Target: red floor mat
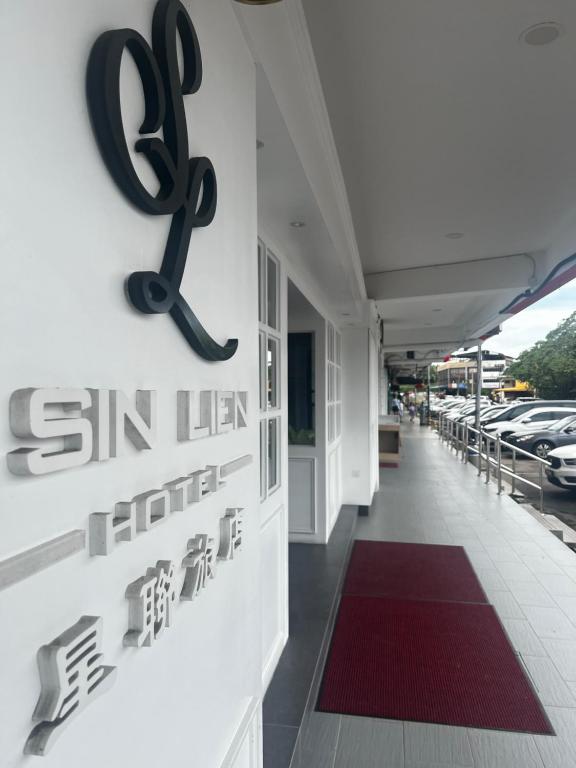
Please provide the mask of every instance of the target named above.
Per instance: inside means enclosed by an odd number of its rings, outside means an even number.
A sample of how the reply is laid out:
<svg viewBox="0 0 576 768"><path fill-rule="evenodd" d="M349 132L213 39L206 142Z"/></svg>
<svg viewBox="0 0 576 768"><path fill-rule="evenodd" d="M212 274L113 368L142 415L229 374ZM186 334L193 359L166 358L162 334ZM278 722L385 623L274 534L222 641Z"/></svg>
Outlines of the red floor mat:
<svg viewBox="0 0 576 768"><path fill-rule="evenodd" d="M476 603L488 603L487 598L462 547L359 540L355 543L342 594L353 595L389 597L400 599L453 601Z"/></svg>
<svg viewBox="0 0 576 768"><path fill-rule="evenodd" d="M353 715L545 734L553 733L546 716L491 606L481 605L393 600L382 598L343 596L317 706L320 711Z"/></svg>

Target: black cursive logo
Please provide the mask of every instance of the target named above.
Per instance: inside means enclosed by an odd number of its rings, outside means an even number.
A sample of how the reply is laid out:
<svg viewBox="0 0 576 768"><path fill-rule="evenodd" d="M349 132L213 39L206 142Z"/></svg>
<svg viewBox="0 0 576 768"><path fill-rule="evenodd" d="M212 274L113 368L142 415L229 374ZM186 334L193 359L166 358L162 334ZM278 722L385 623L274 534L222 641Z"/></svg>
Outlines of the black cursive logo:
<svg viewBox="0 0 576 768"><path fill-rule="evenodd" d="M239 342L232 338L222 347L208 334L180 292L192 230L208 226L214 218L217 201L217 182L213 165L207 157L189 158L188 138L183 96L197 92L202 83L202 59L196 31L187 11L179 0L158 0L152 20L152 48L139 33L129 28L105 32L96 41L90 55L87 76L87 94L92 123L104 161L120 189L141 210L152 215L173 215L160 272L135 272L128 278L127 289L131 302L139 311L150 314L169 313L192 348L203 358L210 361L222 361L234 356ZM120 98L120 71L122 56L125 49L131 54L140 75L145 98L145 115L140 130L140 135L153 134L163 129L163 140L155 136L138 139L134 149L145 156L156 174L159 184L159 191L153 196L141 182L132 163L123 127ZM183 54L183 74L181 79L177 56L177 34L180 38Z"/></svg>

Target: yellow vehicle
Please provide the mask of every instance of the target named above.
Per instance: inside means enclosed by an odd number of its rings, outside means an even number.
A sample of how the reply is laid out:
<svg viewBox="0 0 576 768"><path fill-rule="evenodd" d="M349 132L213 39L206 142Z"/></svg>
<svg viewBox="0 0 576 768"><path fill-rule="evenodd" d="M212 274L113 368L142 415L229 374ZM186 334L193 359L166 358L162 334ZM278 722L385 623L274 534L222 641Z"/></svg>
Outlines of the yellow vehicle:
<svg viewBox="0 0 576 768"><path fill-rule="evenodd" d="M527 398L534 397L534 390L528 383L519 380L511 379L504 381L504 386L500 388L493 390L493 394L494 398L501 402L517 399L522 397Z"/></svg>

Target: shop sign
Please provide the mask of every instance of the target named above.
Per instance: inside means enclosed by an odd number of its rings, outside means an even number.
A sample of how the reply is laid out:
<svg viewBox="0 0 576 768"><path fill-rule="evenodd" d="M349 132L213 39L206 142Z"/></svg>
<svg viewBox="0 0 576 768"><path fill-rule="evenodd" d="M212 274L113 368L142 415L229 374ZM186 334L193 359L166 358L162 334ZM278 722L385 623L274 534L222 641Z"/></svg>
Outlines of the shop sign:
<svg viewBox="0 0 576 768"><path fill-rule="evenodd" d="M169 314L192 349L207 361L223 361L233 357L238 347L238 339L230 339L223 345L218 344L207 332L180 291L193 231L210 225L214 219L217 203L217 182L215 170L209 157L189 157L188 132L183 96L195 94L201 88L203 73L202 57L196 30L184 5L178 0L158 0L152 19L152 46L137 31L127 28L105 32L96 40L90 55L87 74L87 96L93 128L103 159L118 187L133 204L146 214L159 216L170 215L172 220L160 270L135 272L127 280L127 292L132 305L141 312L148 314ZM134 149L147 159L157 178L159 190L153 195L141 182L132 161L123 125L120 91L121 66L124 50L131 54L142 82L145 104L145 114ZM178 63L178 40L182 51L182 75Z"/></svg>
<svg viewBox="0 0 576 768"><path fill-rule="evenodd" d="M76 467L87 462L110 460L122 454L128 441L138 450L154 449L158 430L158 394L153 390L139 390L133 401L120 390L68 388L28 388L15 391L10 399L10 424L14 436L37 443L13 450L6 456L9 469L15 474L33 476ZM218 574L217 564L234 560L242 548L243 508L228 508L219 521L218 537L200 532L188 539L181 563L161 559L128 585L125 592L129 608L128 626L121 641L125 647L151 647L174 622L179 604L196 600ZM101 663L102 617L85 616L37 653L41 692L33 717L36 723L24 747L25 754L45 755L68 724L113 683L117 669ZM221 490L229 476L251 463L252 455L243 455L225 464L202 466L152 489L137 493L132 499L115 503L113 511L89 514L89 554L94 557L110 555L118 545L129 542ZM174 433L179 443L196 440L248 427L246 391L180 390L177 394ZM42 545L30 551L42 561ZM28 576L36 572L28 558ZM21 571L21 560L13 566Z"/></svg>

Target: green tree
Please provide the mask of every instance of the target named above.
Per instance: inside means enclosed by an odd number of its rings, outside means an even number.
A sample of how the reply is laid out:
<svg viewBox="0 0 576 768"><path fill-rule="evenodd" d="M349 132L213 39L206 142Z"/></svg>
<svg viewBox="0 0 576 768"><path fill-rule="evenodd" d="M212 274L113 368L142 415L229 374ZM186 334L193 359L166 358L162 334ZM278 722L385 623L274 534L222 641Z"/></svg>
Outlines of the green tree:
<svg viewBox="0 0 576 768"><path fill-rule="evenodd" d="M532 347L522 352L516 361L508 367L506 374L520 380L527 381L536 391L539 397L551 399L568 398L576 398L576 311L554 330L547 334L546 338L539 341Z"/></svg>

